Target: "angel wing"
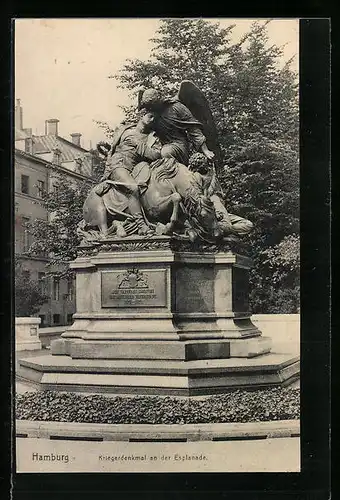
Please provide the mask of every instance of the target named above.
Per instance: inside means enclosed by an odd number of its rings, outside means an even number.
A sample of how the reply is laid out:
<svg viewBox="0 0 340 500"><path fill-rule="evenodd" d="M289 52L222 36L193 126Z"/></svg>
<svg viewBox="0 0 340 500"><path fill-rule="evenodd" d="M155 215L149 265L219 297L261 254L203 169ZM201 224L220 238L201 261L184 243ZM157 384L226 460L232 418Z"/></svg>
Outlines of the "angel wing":
<svg viewBox="0 0 340 500"><path fill-rule="evenodd" d="M203 132L206 138L206 142L209 149L215 153L215 163L218 169L220 167L222 159L221 149L219 144L216 126L210 108L208 101L201 90L192 82L188 80L185 80L181 82L179 91L177 97L191 112L194 116L203 126Z"/></svg>

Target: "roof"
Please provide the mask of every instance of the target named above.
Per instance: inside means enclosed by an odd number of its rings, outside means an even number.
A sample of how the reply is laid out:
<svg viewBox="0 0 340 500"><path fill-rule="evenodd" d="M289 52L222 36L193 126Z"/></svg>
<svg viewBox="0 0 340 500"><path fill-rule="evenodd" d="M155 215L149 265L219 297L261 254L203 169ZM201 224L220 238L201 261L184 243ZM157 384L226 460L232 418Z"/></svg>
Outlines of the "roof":
<svg viewBox="0 0 340 500"><path fill-rule="evenodd" d="M83 161L83 173L86 175L91 175L92 171L91 159L87 156L89 152L85 149L57 135L51 135L33 136L34 147L34 151L36 154L52 152L54 149L58 148L61 153L60 163L73 161L76 159L81 158Z"/></svg>
<svg viewBox="0 0 340 500"><path fill-rule="evenodd" d="M55 165L45 159L40 158L39 156L33 155L20 149L15 148L15 155L17 155L25 157L49 167L51 167L68 175L71 175L75 177L80 178L94 182L93 181L93 179L87 175L81 174L77 172L71 171L61 165Z"/></svg>
<svg viewBox="0 0 340 500"><path fill-rule="evenodd" d="M51 163L43 159L38 156L33 155L20 149L16 148L15 149L15 154L18 155L25 157L26 157L44 165L46 165L47 163Z"/></svg>

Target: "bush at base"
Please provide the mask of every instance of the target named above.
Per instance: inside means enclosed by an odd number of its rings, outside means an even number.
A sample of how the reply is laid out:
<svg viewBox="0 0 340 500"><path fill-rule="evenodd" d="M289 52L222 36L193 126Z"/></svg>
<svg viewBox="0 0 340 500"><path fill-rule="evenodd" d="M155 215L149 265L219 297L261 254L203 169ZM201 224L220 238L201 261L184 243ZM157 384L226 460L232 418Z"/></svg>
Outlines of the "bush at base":
<svg viewBox="0 0 340 500"><path fill-rule="evenodd" d="M300 405L300 390L296 388L272 388L264 390L246 391L237 390L228 394L211 396L204 399L183 399L175 397L142 396L132 397L108 397L100 395L82 395L73 393L43 392L27 392L16 397L16 418L23 420L118 424L171 424L248 422L299 419Z"/></svg>

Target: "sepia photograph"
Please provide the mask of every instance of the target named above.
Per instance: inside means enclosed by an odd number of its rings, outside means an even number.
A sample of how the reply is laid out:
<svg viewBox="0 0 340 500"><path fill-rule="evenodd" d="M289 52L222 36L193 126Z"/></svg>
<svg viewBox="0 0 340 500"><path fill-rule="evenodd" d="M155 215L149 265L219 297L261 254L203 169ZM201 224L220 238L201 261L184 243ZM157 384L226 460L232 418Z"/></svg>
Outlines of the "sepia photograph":
<svg viewBox="0 0 340 500"><path fill-rule="evenodd" d="M299 19L159 18L17 18L14 23L14 64L15 88L13 118L15 277L15 448L17 473L300 472L300 236Z"/></svg>

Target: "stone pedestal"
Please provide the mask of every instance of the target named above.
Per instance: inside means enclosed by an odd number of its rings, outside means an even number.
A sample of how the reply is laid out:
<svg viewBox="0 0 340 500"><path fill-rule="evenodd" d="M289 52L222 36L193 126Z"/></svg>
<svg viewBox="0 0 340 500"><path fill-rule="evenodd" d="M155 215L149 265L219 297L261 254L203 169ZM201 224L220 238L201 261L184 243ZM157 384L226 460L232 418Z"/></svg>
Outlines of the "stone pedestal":
<svg viewBox="0 0 340 500"><path fill-rule="evenodd" d="M42 345L38 335L38 327L41 322L41 318L33 317L15 317L15 347L17 351L32 350L38 350L42 348Z"/></svg>
<svg viewBox="0 0 340 500"><path fill-rule="evenodd" d="M270 351L270 339L261 337L261 333L251 321L251 316L248 310L248 273L251 263L249 259L229 251L217 252L180 251L171 247L169 238L158 238L157 243L164 243L164 248L152 250L152 240L149 251L139 250L136 243L136 250L105 251L101 250L94 255L78 257L70 266L76 271L77 301L73 325L62 335L62 339L52 342L52 354L66 354L75 359L146 359L181 360L241 357L253 357Z"/></svg>
<svg viewBox="0 0 340 500"><path fill-rule="evenodd" d="M70 265L76 272L76 312L73 325L51 344L52 355L45 360L30 360L21 364L26 376L49 388L111 392L166 394L200 394L222 392L232 387L276 385L291 379L297 372L296 360L271 358L265 359L271 351L271 338L262 336L258 328L252 323L248 305L248 273L251 263L249 259L234 252L228 246L216 248L194 249L182 242L177 242L166 237L148 239L135 237L116 240L90 248L84 248Z"/></svg>

